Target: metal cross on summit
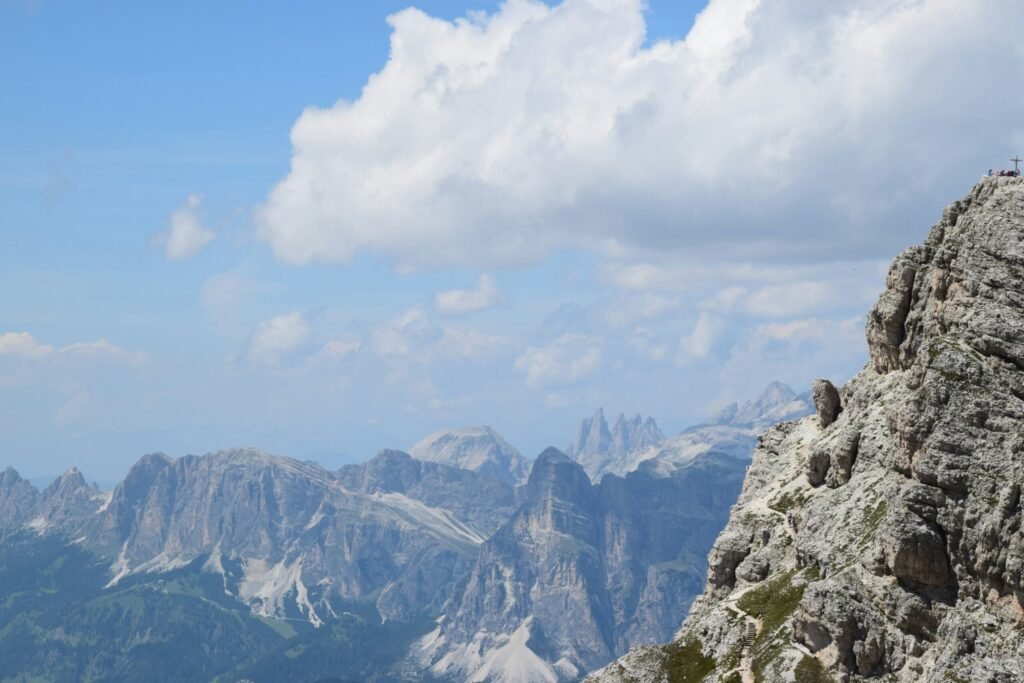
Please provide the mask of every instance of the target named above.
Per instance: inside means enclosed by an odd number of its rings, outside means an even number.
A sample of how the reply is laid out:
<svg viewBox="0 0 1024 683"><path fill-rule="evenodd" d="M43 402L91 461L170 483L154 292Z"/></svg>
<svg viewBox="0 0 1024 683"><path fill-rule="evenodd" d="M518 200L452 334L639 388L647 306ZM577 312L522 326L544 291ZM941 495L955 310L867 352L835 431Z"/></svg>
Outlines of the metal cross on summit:
<svg viewBox="0 0 1024 683"><path fill-rule="evenodd" d="M1015 163L1015 173L1019 173L1019 163L1024 160L1024 159L1019 158L1019 155L1009 160Z"/></svg>

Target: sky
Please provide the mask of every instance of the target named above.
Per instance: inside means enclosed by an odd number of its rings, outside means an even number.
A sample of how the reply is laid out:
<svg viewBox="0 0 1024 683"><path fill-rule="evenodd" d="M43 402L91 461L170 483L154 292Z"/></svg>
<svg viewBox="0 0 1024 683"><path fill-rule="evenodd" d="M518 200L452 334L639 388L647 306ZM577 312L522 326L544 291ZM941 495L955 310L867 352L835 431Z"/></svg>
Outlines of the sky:
<svg viewBox="0 0 1024 683"><path fill-rule="evenodd" d="M117 479L143 453L161 451L176 456L244 445L332 466L368 459L380 448L406 448L433 430L489 423L527 455L568 443L578 420L596 408L655 416L667 433L677 431L778 379L802 391L818 376L845 381L865 364L864 316L883 287L888 263L902 249L921 241L946 204L966 194L981 175L1024 150L1024 101L1014 91L1024 73L1024 47L1002 35L1024 19L1024 5L986 0L710 0L591 0L479 2L177 2L0 0L0 462L30 476L52 475L74 464L97 479Z"/></svg>

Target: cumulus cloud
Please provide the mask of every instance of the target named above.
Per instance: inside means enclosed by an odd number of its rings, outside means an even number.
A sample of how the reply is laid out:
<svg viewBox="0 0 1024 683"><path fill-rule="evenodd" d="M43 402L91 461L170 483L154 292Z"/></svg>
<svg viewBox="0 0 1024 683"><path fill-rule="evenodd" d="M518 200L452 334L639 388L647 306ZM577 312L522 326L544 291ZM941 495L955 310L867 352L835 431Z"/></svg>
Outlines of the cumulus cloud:
<svg viewBox="0 0 1024 683"><path fill-rule="evenodd" d="M485 333L480 330L442 326L431 320L422 308L415 307L402 312L378 325L372 331L370 337L370 347L375 355L396 360L413 360L419 363L427 364L440 360L461 360L479 362L491 356L511 343L507 337Z"/></svg>
<svg viewBox="0 0 1024 683"><path fill-rule="evenodd" d="M0 334L0 355L10 355L25 358L36 359L44 357L54 352L54 346L39 343L29 332L9 332Z"/></svg>
<svg viewBox="0 0 1024 683"><path fill-rule="evenodd" d="M701 312L691 332L680 341L680 349L684 356L683 361L693 358L701 359L706 357L711 350L721 328L721 321L706 312Z"/></svg>
<svg viewBox="0 0 1024 683"><path fill-rule="evenodd" d="M249 357L252 361L263 364L274 365L279 363L289 354L301 347L309 338L311 334L310 324L300 312L295 311L277 316L259 323L252 339L249 351Z"/></svg>
<svg viewBox="0 0 1024 683"><path fill-rule="evenodd" d="M485 273L480 276L472 289L456 289L439 292L435 298L435 307L438 312L444 314L462 314L479 311L493 306L501 302L502 298L494 278L490 275Z"/></svg>
<svg viewBox="0 0 1024 683"><path fill-rule="evenodd" d="M598 341L585 335L573 334L565 334L546 346L530 346L515 360L514 368L524 374L526 382L530 387L539 388L574 383L592 374L600 367L602 359L602 351Z"/></svg>
<svg viewBox="0 0 1024 683"><path fill-rule="evenodd" d="M769 317L789 317L820 309L832 300L841 300L842 298L829 284L820 282L795 282L782 285L765 286L751 293L746 301L746 309L751 315Z"/></svg>
<svg viewBox="0 0 1024 683"><path fill-rule="evenodd" d="M157 242L163 247L166 258L172 261L179 261L188 259L195 255L216 237L214 232L204 227L200 218L201 202L201 196L197 194L191 194L186 199L184 203L171 214L167 231L158 236Z"/></svg>
<svg viewBox="0 0 1024 683"><path fill-rule="evenodd" d="M584 245L612 252L623 246L651 253L705 248L713 258L811 260L889 256L938 213L938 203L963 192L964 184L1014 151L1007 146L1024 140L1024 101L1006 86L1024 77L1024 46L991 40L1007 26L1024 22L1024 5L990 0L851 0L823 3L818 0L711 0L685 39L647 43L643 0L566 0L553 7L534 0L509 0L496 13L447 22L412 9L393 15L390 57L355 100L305 110L292 129L292 170L274 189L258 213L261 235L286 263L346 262L359 250L383 251L403 266L509 264L532 261L563 245ZM636 284L657 274L635 270L620 275Z"/></svg>
<svg viewBox="0 0 1024 683"><path fill-rule="evenodd" d="M131 365L143 365L148 359L147 353L128 351L104 339L91 342L76 342L60 347L42 343L36 340L34 336L27 332L8 332L0 334L0 356L7 355L30 360L69 358L77 357L116 361Z"/></svg>
<svg viewBox="0 0 1024 683"><path fill-rule="evenodd" d="M416 307L407 310L376 326L370 336L371 349L376 355L384 357L404 357L421 350L436 338L436 333L432 328L426 315L422 309Z"/></svg>

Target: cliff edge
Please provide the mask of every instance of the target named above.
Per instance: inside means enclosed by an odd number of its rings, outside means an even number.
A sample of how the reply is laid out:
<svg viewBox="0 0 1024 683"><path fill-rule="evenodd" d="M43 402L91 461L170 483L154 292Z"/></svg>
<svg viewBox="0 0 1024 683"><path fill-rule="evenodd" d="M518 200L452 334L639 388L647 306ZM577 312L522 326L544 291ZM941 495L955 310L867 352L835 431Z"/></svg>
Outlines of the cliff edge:
<svg viewBox="0 0 1024 683"><path fill-rule="evenodd" d="M818 414L772 428L762 436L740 496L710 556L706 590L694 605L674 644L637 649L587 679L596 683L652 683L666 681L846 681L1009 682L1024 680L1024 539L1020 493L1024 475L1024 179L986 177L963 199L950 205L923 244L907 250L892 263L885 290L868 315L866 333L871 358L865 369L841 389L819 380L813 391Z"/></svg>

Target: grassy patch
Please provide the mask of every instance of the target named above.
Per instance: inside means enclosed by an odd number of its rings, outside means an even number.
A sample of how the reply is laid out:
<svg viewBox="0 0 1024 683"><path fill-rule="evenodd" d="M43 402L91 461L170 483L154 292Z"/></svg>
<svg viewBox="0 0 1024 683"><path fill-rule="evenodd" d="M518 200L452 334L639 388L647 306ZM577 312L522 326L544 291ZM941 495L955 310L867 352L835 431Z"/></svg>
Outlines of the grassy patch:
<svg viewBox="0 0 1024 683"><path fill-rule="evenodd" d="M827 674L824 667L818 659L805 654L794 670L795 679L796 683L831 683L832 679Z"/></svg>
<svg viewBox="0 0 1024 683"><path fill-rule="evenodd" d="M794 509L802 506L805 501L805 495L803 491L798 491L794 492L785 492L768 504L770 508L784 514Z"/></svg>
<svg viewBox="0 0 1024 683"><path fill-rule="evenodd" d="M887 511L887 500L881 499L874 508L868 511L864 517L865 535L869 536L873 535L878 528Z"/></svg>
<svg viewBox="0 0 1024 683"><path fill-rule="evenodd" d="M766 675L766 671L771 664L777 660L779 656L786 648L786 644L784 640L780 639L775 639L766 646L761 649L752 659L751 666L756 683L772 683L777 680L776 676L771 676Z"/></svg>
<svg viewBox="0 0 1024 683"><path fill-rule="evenodd" d="M665 670L669 683L699 683L715 670L716 664L714 659L703 655L701 641L691 638L683 642L676 642L667 646L668 657L665 664Z"/></svg>
<svg viewBox="0 0 1024 683"><path fill-rule="evenodd" d="M762 628L755 643L766 640L795 610L803 596L804 586L793 586L792 579L797 570L790 570L773 579L765 582L742 595L737 602L738 607L755 617L762 620Z"/></svg>
<svg viewBox="0 0 1024 683"><path fill-rule="evenodd" d="M726 671L734 669L739 666L742 656L742 644L738 644L731 649L721 663L721 668Z"/></svg>

